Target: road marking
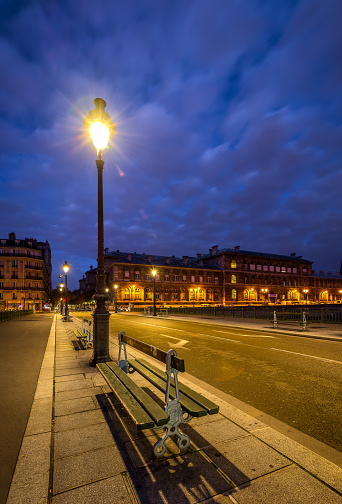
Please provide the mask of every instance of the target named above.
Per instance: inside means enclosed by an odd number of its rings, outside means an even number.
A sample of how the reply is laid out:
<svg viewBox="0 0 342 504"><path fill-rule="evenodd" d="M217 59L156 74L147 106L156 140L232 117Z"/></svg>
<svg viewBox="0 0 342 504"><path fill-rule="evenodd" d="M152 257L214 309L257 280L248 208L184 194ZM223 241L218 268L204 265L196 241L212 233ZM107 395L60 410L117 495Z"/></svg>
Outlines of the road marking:
<svg viewBox="0 0 342 504"><path fill-rule="evenodd" d="M184 332L188 332L188 331L181 329L173 328L165 326L162 326L155 324L140 322L134 322L137 324L146 325L151 326L157 328L162 328L164 329L177 331Z"/></svg>
<svg viewBox="0 0 342 504"><path fill-rule="evenodd" d="M169 342L169 345L175 347L185 347L183 346L190 342L189 341L170 336L171 335L163 334L161 332L160 336L162 336L175 340L179 341L179 343L173 344Z"/></svg>
<svg viewBox="0 0 342 504"><path fill-rule="evenodd" d="M299 353L275 348L271 348L271 350L283 352L295 355L311 358L322 361L331 363L342 364L342 361L338 361L330 359L323 358L306 354Z"/></svg>
<svg viewBox="0 0 342 504"><path fill-rule="evenodd" d="M238 334L238 336L250 337L267 338L279 339L279 338L272 336L268 335L250 334ZM231 333L227 331L219 330L213 330L213 332L216 332L226 334L236 334L233 332Z"/></svg>

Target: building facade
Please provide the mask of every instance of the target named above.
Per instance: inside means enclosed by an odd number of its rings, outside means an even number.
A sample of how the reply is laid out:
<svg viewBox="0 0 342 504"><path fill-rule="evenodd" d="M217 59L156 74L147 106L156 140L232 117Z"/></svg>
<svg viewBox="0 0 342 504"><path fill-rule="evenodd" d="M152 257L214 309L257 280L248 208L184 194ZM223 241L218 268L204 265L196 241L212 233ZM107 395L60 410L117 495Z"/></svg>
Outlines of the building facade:
<svg viewBox="0 0 342 504"><path fill-rule="evenodd" d="M206 254L199 254L195 257L160 256L105 250L106 282L111 301L126 305L131 304L145 306L152 304L155 290L156 302L158 306L183 306L253 304L338 303L342 301L342 276L338 273L334 274L330 272L326 275L322 272L316 273L312 268L312 262L294 254L288 256L240 250L239 246L229 249L219 249L215 246ZM96 269L89 269L81 284L95 287ZM152 270L156 271L155 280L152 274Z"/></svg>
<svg viewBox="0 0 342 504"><path fill-rule="evenodd" d="M0 310L11 309L34 309L38 311L42 311L45 304L49 302L51 298L52 288L51 276L52 272L51 259L51 250L48 242L39 242L34 238L17 239L15 233L10 233L8 239L0 239Z"/></svg>

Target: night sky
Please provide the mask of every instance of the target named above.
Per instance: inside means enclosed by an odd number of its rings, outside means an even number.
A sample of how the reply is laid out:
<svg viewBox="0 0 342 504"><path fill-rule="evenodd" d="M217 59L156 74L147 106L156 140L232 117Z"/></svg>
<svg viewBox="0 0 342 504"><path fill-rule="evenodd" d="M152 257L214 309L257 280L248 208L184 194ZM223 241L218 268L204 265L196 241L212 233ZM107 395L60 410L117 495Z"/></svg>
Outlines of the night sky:
<svg viewBox="0 0 342 504"><path fill-rule="evenodd" d="M314 262L313 269L339 272L342 255L341 237L342 217L342 0L67 0L0 0L0 178L0 238L8 238L8 233L15 232L17 238L32 237L49 242L52 250L54 288L65 259L69 264L68 286L73 290L89 265L97 266L97 191L96 152L83 126L83 119L94 106L94 97L103 98L117 130L108 149L104 151L104 190L105 246L111 250L179 256L206 253L212 245L288 255L294 252Z"/></svg>

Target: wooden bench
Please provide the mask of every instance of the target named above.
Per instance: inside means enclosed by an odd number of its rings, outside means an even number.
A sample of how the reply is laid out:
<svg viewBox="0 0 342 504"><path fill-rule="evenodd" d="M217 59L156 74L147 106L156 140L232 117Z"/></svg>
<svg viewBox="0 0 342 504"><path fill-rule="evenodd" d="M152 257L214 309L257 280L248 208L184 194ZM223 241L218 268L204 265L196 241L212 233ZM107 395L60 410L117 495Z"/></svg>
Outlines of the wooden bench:
<svg viewBox="0 0 342 504"><path fill-rule="evenodd" d="M160 316L164 316L167 317L168 315L168 309L164 308L160 308L159 310L159 314Z"/></svg>
<svg viewBox="0 0 342 504"><path fill-rule="evenodd" d="M278 312L274 311L274 313L273 320L271 321L273 324L273 328L278 328L279 326L279 322L286 324L291 323L296 323L301 325L302 327L302 331L307 330L308 320L307 322L306 314L303 310L303 312ZM293 320L294 319L290 320L285 316L295 317L299 317L297 319ZM279 317L284 317L280 320Z"/></svg>
<svg viewBox="0 0 342 504"><path fill-rule="evenodd" d="M92 341L89 337L89 334L85 333L81 330L74 330L73 332L74 334L81 343L87 348L89 347L87 346L92 346Z"/></svg>
<svg viewBox="0 0 342 504"><path fill-rule="evenodd" d="M184 360L178 357L175 350L164 351L141 341L129 337L123 332L119 332L119 351L118 364L112 361L104 363L98 363L97 367L136 425L139 430L152 428L156 430L165 430L164 435L155 444L153 448L156 458L164 455L166 448L165 442L169 436L178 436L177 444L180 450L186 450L190 444L190 438L178 429L181 423L187 423L194 417L217 414L220 408L211 401L188 387L178 382L178 372L184 372L185 368ZM165 394L165 404L163 408L128 376L132 372L136 372ZM127 359L127 344L157 360L166 364L166 371L162 371L143 358ZM124 358L120 359L123 351Z"/></svg>

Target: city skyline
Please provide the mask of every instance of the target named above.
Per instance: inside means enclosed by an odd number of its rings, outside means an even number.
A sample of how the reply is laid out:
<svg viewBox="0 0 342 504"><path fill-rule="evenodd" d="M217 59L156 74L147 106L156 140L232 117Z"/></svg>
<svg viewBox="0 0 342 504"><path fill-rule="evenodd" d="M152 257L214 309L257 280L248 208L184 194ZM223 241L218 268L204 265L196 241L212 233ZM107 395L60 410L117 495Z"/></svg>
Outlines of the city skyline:
<svg viewBox="0 0 342 504"><path fill-rule="evenodd" d="M274 2L177 1L160 3L129 0L114 7L110 1L98 0L95 11L92 2L76 0L45 4L38 1L3 2L0 8L0 52L4 69L0 86L0 153L1 157L0 214L0 239L14 232L18 239L33 238L50 243L52 254L52 281L55 288L65 260L69 263L68 284L73 291L89 266L96 267L97 245L97 194L96 153L83 126L83 119L93 107L95 97L103 98L117 130L104 154L104 246L110 250L174 256L205 254L212 245L282 255L295 253L312 262L315 270L339 272L342 258L341 238L342 206L340 197L342 144L341 61L340 51L342 35L339 24L342 5L336 0L288 0L274 8Z"/></svg>

